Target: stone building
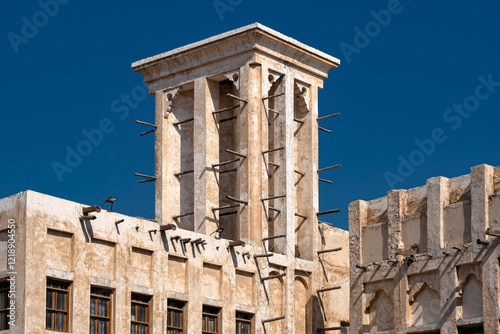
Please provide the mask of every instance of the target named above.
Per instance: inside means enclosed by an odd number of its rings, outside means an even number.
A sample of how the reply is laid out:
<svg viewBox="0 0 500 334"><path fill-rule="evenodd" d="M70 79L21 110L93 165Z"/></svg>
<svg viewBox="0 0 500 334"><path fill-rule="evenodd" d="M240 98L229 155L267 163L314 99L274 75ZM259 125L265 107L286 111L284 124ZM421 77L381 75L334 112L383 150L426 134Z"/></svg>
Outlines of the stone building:
<svg viewBox="0 0 500 334"><path fill-rule="evenodd" d="M500 167L481 165L471 168L471 174L450 179L442 177L428 179L426 185L408 190L392 190L384 197L370 201L356 201L349 205L350 256L350 330L354 333L374 332L395 333L499 333L499 258L498 237L500 233Z"/></svg>
<svg viewBox="0 0 500 334"><path fill-rule="evenodd" d="M137 218L29 191L0 200L0 298L0 333L122 333L144 334L173 333L316 333L347 324L349 316L348 237L346 232L319 221L318 200L318 142L318 93L329 70L338 66L338 60L259 24L254 24L133 63L134 70L142 74L156 100L155 124L149 124L155 137L155 176L139 175L155 184L156 220Z"/></svg>

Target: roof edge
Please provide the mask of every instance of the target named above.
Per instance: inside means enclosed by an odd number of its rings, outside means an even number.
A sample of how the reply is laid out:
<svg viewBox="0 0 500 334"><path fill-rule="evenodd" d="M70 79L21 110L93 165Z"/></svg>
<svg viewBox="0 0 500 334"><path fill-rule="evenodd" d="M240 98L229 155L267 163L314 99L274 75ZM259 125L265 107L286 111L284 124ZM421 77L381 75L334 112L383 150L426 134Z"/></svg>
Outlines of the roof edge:
<svg viewBox="0 0 500 334"><path fill-rule="evenodd" d="M340 65L340 60L336 58L287 36L257 22L252 24L239 28L217 35L183 46L174 49L163 53L136 61L131 64L131 67L136 71L151 64L176 55L185 52L219 41L241 34L259 30L279 39L285 43L290 44L309 53L313 54L323 59L336 65Z"/></svg>

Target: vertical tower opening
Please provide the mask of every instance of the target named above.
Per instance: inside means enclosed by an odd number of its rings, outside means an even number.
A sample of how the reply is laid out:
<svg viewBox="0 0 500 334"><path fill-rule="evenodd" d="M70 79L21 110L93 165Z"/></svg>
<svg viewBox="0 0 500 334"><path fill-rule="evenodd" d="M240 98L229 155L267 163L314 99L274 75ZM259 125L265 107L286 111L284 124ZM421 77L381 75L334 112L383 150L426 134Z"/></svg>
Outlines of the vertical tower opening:
<svg viewBox="0 0 500 334"><path fill-rule="evenodd" d="M312 260L312 252L313 244L311 227L312 225L313 217L309 217L310 213L310 208L314 206L313 199L313 190L312 183L314 182L312 173L309 172L313 163L313 153L314 149L312 141L312 127L310 114L308 106L309 105L310 87L296 81L294 85L294 110L293 114L294 120L294 172L295 224L294 228L295 236L295 256L303 259Z"/></svg>
<svg viewBox="0 0 500 334"><path fill-rule="evenodd" d="M265 100L267 121L268 126L267 133L267 149L269 153L263 155L267 169L268 174L267 193L269 197L281 196L285 194L285 180L284 151L285 122L285 103L283 93L283 76L271 74L269 74L268 80L272 83L267 95L269 99ZM268 201L264 204L267 208L268 230L268 235L271 236L286 234L286 228L284 216L285 212L284 198L277 198ZM269 240L269 251L286 254L286 238L280 238Z"/></svg>
<svg viewBox="0 0 500 334"><path fill-rule="evenodd" d="M229 201L226 196L238 197L237 180L238 175L237 171L242 162L242 158L228 152L226 150L236 151L237 136L238 132L236 128L236 117L238 117L240 110L239 101L227 95L230 94L237 96L240 95L237 88L230 79L219 82L219 94L218 98L219 106L219 110L233 108L217 114L216 121L218 129L219 151L219 163L231 162L217 168L219 192L219 206L235 205L236 203ZM237 239L239 235L238 226L239 213L242 206L234 208L230 208L219 211L218 216L218 226L224 229L220 236L227 239Z"/></svg>

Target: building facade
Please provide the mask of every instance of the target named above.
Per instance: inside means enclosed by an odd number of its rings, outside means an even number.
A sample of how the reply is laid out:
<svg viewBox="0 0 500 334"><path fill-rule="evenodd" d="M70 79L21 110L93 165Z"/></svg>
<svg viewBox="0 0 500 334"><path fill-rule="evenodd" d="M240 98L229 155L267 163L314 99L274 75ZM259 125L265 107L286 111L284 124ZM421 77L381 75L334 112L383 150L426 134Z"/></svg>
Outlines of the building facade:
<svg viewBox="0 0 500 334"><path fill-rule="evenodd" d="M0 200L0 300L0 333L128 333L135 334L180 333L315 333L347 326L349 317L348 234L317 219L336 210L319 212L318 197L318 129L318 93L329 70L338 66L338 60L259 24L251 25L133 63L134 70L142 74L156 100L155 124L147 124L155 137L155 175L138 174L143 182L155 182L156 219L152 220L127 216L29 191ZM16 257L14 267L10 266L13 244ZM13 312L16 325L6 328ZM15 281L15 294L11 290L11 276Z"/></svg>
<svg viewBox="0 0 500 334"><path fill-rule="evenodd" d="M500 234L500 167L480 165L471 168L471 174L449 179L442 177L428 179L426 185L408 190L392 190L384 197L370 201L355 201L349 206L350 255L350 330L355 333L499 333L499 257L498 238Z"/></svg>

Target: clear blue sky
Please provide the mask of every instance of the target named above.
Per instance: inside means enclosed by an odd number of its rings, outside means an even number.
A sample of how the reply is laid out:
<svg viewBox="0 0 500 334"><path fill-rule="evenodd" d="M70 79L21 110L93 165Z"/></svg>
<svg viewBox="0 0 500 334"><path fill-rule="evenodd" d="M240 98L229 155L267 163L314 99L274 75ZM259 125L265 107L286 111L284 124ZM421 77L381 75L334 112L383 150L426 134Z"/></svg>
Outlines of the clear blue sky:
<svg viewBox="0 0 500 334"><path fill-rule="evenodd" d="M471 166L483 163L500 166L500 19L500 2L496 1L337 1L261 1L239 0L203 1L127 1L61 0L57 9L51 1L2 1L0 5L1 64L0 71L2 120L0 124L0 198L28 189L79 202L99 205L110 195L119 197L113 210L131 215L152 218L154 210L154 183L138 184L134 172L154 174L153 135L138 137L146 128L134 123L135 118L154 123L154 98L150 96L136 103L132 99L126 115L113 112L112 103L135 90L139 92L143 77L130 68L131 62L255 22L259 22L342 60L341 67L331 71L320 94L320 115L340 112L342 116L323 121L321 125L334 131L332 135L320 133L320 167L343 164L340 169L324 172L320 176L334 181L334 185L320 184L320 210L341 208L343 212L324 218L336 226L347 228L347 205L356 198L368 200L383 196L392 188L410 188L424 184L427 178L440 175L450 177L469 173ZM54 171L54 162L66 164L67 147L74 149L86 138L83 132L98 128L103 118L108 132L90 148L79 147L90 152L59 178Z"/></svg>

